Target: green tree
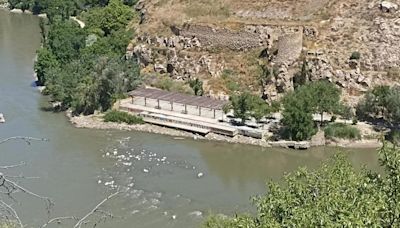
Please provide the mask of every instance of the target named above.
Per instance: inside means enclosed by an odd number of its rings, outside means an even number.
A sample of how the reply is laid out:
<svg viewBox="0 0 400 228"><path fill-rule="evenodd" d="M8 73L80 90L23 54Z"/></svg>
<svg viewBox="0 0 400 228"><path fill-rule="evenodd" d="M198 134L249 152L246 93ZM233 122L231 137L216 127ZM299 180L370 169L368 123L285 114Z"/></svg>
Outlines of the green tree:
<svg viewBox="0 0 400 228"><path fill-rule="evenodd" d="M200 79L196 78L195 80L190 80L189 83L190 86L194 92L195 95L198 96L202 96L204 92L203 87L203 83Z"/></svg>
<svg viewBox="0 0 400 228"><path fill-rule="evenodd" d="M55 56L46 48L42 48L38 50L37 55L37 60L34 65L34 69L36 73L38 80L37 84L42 86L46 84L46 78L50 70L59 67L59 64Z"/></svg>
<svg viewBox="0 0 400 228"><path fill-rule="evenodd" d="M261 98L257 96L253 95L248 92L245 92L238 95L234 95L230 97L230 105L223 108L226 114L230 109L233 109L234 115L237 118L241 119L241 123L244 124L246 120L250 117L255 118L257 122L263 117L270 113L271 109L269 105Z"/></svg>
<svg viewBox="0 0 400 228"><path fill-rule="evenodd" d="M81 29L77 23L73 21L58 21L51 24L48 34L47 44L46 47L48 47L57 58L60 62L64 63L68 62L73 59L79 57L80 50L85 47L85 43L86 35L85 31Z"/></svg>
<svg viewBox="0 0 400 228"><path fill-rule="evenodd" d="M296 73L293 78L293 84L295 89L296 89L301 86L305 85L310 79L310 71L308 68L307 63L304 59L301 69L301 71Z"/></svg>
<svg viewBox="0 0 400 228"><path fill-rule="evenodd" d="M263 99L257 96L252 95L251 98L251 102L250 100L251 105L250 116L252 117L258 122L264 117L270 113L271 113L272 109L272 107L266 103Z"/></svg>
<svg viewBox="0 0 400 228"><path fill-rule="evenodd" d="M250 93L246 92L239 95L234 95L230 97L231 107L232 108L234 112L234 116L241 119L241 123L244 124L246 119L251 116L249 111L251 110L252 106L250 102Z"/></svg>
<svg viewBox="0 0 400 228"><path fill-rule="evenodd" d="M88 29L98 28L102 30L105 36L109 35L113 32L125 29L128 24L134 15L132 9L124 4L119 0L110 0L107 6L103 8L97 8L90 11L86 14L86 18Z"/></svg>
<svg viewBox="0 0 400 228"><path fill-rule="evenodd" d="M400 99L400 87L378 86L367 92L362 100L361 99L356 108L356 114L358 118L366 120L371 119L379 119L381 118L390 124L396 124L400 123L400 104L398 100Z"/></svg>
<svg viewBox="0 0 400 228"><path fill-rule="evenodd" d="M313 98L311 94L307 89L303 87L285 96L283 100L283 106L282 117L283 115L282 123L285 127L286 132L289 139L298 141L310 139L316 132L315 124L312 115L314 110L313 105Z"/></svg>
<svg viewBox="0 0 400 228"><path fill-rule="evenodd" d="M345 120L345 124L347 120L349 120L353 119L355 115L352 107L348 106L349 105L345 105L341 104L337 114L341 115Z"/></svg>
<svg viewBox="0 0 400 228"><path fill-rule="evenodd" d="M273 69L268 67L267 65L260 65L260 72L257 76L257 80L259 85L261 89L262 96L264 97L265 93L265 87L271 80L274 74Z"/></svg>
<svg viewBox="0 0 400 228"><path fill-rule="evenodd" d="M333 113L337 111L340 107L340 97L341 91L333 84L329 82L325 81L319 81L308 84L304 87L311 93L311 101L313 102L312 107L313 105L314 112L319 113L321 117L321 125L323 122L323 116L324 112L329 113Z"/></svg>
<svg viewBox="0 0 400 228"><path fill-rule="evenodd" d="M355 170L343 154L339 154L323 164L318 170L309 170L305 168L301 168L285 177L282 185L270 182L267 187L267 194L258 197L254 197L253 201L257 208L257 213L253 215L238 215L231 217L212 216L204 223L204 227L212 228L219 227L229 228L238 227L258 228L265 227L400 227L400 194L398 190L400 186L400 150L395 147L390 147L385 144L379 152L379 162L385 171L383 175L364 169L360 171Z"/></svg>

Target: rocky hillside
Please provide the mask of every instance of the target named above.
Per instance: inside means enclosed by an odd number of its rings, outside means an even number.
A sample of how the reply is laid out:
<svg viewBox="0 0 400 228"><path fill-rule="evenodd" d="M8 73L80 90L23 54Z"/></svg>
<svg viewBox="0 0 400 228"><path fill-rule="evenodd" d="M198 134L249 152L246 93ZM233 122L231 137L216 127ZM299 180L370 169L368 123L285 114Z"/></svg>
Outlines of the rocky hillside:
<svg viewBox="0 0 400 228"><path fill-rule="evenodd" d="M246 89L265 93L264 97L271 100L277 99L285 92L293 89L293 76L301 70L304 62L309 73L308 80L328 79L343 88L345 101L349 103L357 101L357 97L376 84L396 84L400 79L400 11L398 7L400 0L385 1L375 0L198 0L140 0L135 7L140 13L140 24L137 28L137 37L128 48L129 53L138 57L144 73L167 75L176 80L203 79L206 91L213 96L223 96L232 91ZM260 65L266 65L276 72L261 89L256 77L261 74Z"/></svg>

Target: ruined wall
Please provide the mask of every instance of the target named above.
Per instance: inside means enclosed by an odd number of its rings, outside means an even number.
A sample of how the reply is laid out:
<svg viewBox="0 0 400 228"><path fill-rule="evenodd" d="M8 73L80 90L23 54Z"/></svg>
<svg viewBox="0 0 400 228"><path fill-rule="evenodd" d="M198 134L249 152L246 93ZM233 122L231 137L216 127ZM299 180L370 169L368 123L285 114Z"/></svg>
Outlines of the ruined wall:
<svg viewBox="0 0 400 228"><path fill-rule="evenodd" d="M196 37L200 42L202 46L226 48L233 50L243 51L262 46L268 46L268 41L269 37L264 37L259 34L249 32L245 30L235 31L230 30L226 28L216 28L209 26L190 24L186 24L179 28L174 29L176 35L187 37Z"/></svg>
<svg viewBox="0 0 400 228"><path fill-rule="evenodd" d="M295 32L296 33L281 36L278 40L278 52L277 57L274 59L274 63L279 65L285 63L283 64L289 65L291 64L299 58L302 51L303 43L303 29L299 27L299 31Z"/></svg>

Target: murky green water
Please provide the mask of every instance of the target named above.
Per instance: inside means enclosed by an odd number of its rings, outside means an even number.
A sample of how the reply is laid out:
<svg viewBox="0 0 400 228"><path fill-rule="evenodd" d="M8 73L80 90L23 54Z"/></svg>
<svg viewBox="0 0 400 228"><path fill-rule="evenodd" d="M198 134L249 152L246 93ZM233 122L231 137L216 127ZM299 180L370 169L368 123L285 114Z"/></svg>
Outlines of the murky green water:
<svg viewBox="0 0 400 228"><path fill-rule="evenodd" d="M196 227L201 223L202 218L190 213L199 211L206 215L209 211L228 214L237 211L252 211L249 199L253 195L263 193L265 182L269 180L279 180L285 172L289 172L300 166L316 167L320 162L334 153L337 149L327 148L320 148L307 151L298 151L274 149L262 149L257 147L188 140L177 140L171 137L135 132L103 131L98 130L78 129L71 126L63 115L46 112L40 109L46 105L45 98L32 86L33 78L32 67L36 49L40 46L40 37L37 18L33 16L13 14L0 10L0 112L5 114L8 123L0 125L0 138L19 135L48 138L50 142L36 142L29 145L15 141L0 145L0 165L10 164L26 161L28 165L10 172L40 177L40 179L25 180L20 183L35 192L53 198L55 203L51 216L84 215L108 194L118 188L124 192L121 196L109 202L106 207L118 217L105 223L101 223L98 227ZM19 212L23 221L36 227L44 222L46 213L42 202L19 194L20 204L15 206ZM348 154L351 160L357 165L364 164L373 168L377 167L375 150L357 150ZM72 227L70 222L59 227ZM203 176L198 178L200 172Z"/></svg>

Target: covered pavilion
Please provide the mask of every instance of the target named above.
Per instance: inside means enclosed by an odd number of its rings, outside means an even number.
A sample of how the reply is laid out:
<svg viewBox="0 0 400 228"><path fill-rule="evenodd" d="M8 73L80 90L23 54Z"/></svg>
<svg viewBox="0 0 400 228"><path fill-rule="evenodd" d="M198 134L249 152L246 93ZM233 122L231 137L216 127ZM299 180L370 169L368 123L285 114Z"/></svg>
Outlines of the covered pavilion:
<svg viewBox="0 0 400 228"><path fill-rule="evenodd" d="M157 108L161 109L160 105L160 101L165 101L170 103L170 111L174 111L174 103L181 104L185 107L184 113L188 114L187 113L187 106L194 106L198 108L199 112L199 116L201 116L201 109L206 108L212 110L214 115L214 120L216 117L216 113L215 115L216 110L222 110L224 106L229 102L225 100L219 100L207 97L196 96L184 94L176 92L171 92L157 89L149 88L139 88L130 92L129 91L129 95L132 99L132 103L134 103L134 98L138 97L140 98L144 98L144 105L147 106L147 99L152 99L157 101Z"/></svg>

